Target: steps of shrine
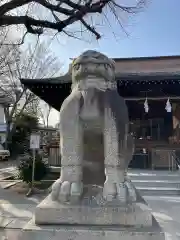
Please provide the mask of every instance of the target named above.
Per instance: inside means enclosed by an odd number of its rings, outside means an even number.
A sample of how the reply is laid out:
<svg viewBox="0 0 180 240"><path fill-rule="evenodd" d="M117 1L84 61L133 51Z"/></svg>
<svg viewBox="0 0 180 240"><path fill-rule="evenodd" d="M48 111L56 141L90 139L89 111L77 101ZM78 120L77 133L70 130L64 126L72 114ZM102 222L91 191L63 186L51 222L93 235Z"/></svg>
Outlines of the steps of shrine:
<svg viewBox="0 0 180 240"><path fill-rule="evenodd" d="M180 172L178 171L169 171L141 170L129 170L128 175L138 191L144 196L153 195L163 196L166 195L179 195L180 197Z"/></svg>

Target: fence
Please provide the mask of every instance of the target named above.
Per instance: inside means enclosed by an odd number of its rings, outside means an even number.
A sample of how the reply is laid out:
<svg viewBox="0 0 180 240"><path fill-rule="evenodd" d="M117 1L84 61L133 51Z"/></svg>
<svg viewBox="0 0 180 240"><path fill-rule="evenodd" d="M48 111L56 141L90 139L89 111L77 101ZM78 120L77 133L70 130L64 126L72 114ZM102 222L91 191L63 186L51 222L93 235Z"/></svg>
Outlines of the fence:
<svg viewBox="0 0 180 240"><path fill-rule="evenodd" d="M129 168L145 169L164 170L174 171L178 169L180 165L180 159L177 157L176 152L175 150L171 149L156 148L152 148L150 152L149 150L149 153L138 153L136 152L133 156L133 158L129 166Z"/></svg>
<svg viewBox="0 0 180 240"><path fill-rule="evenodd" d="M149 166L146 165L147 163L144 162L143 164L145 164L144 168L150 168L154 169L161 168L165 168L169 170L169 171L173 171L177 169L177 164L179 167L180 163L180 159L176 156L175 150L163 149L152 149L151 158L152 159L151 164L148 164ZM49 154L48 161L49 165L52 166L60 167L61 165L61 160L59 146L57 145L52 145L49 150ZM137 156L143 154L133 154ZM149 158L148 162L151 160Z"/></svg>
<svg viewBox="0 0 180 240"><path fill-rule="evenodd" d="M54 166L59 167L61 166L61 160L59 147L58 145L54 145L50 147L49 151L48 162L50 166Z"/></svg>
<svg viewBox="0 0 180 240"><path fill-rule="evenodd" d="M168 168L169 171L173 171L177 169L177 165L176 154L175 150L167 149L152 149L152 169L155 168Z"/></svg>

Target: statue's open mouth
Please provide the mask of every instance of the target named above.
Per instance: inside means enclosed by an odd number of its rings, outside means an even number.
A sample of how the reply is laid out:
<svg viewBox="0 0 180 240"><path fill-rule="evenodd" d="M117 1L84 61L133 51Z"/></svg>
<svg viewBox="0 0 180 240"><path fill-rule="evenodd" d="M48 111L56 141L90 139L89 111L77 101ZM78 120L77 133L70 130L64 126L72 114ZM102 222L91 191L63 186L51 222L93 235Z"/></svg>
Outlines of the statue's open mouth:
<svg viewBox="0 0 180 240"><path fill-rule="evenodd" d="M98 78L98 82L97 79L97 77L96 77L92 75L91 75L89 76L88 76L84 79L79 81L79 85L82 91L83 90L94 88L95 89L103 90L107 88L106 86L107 84L104 78Z"/></svg>

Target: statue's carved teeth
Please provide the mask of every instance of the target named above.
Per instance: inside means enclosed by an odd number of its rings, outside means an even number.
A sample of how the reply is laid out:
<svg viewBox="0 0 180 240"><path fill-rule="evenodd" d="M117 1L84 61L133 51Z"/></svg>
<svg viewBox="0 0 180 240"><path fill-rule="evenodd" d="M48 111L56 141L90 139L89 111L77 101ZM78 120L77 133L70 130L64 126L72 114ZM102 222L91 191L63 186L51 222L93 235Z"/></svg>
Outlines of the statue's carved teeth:
<svg viewBox="0 0 180 240"><path fill-rule="evenodd" d="M109 67L109 65L108 64L104 64L106 71Z"/></svg>
<svg viewBox="0 0 180 240"><path fill-rule="evenodd" d="M96 68L99 68L101 65L102 64L96 64Z"/></svg>

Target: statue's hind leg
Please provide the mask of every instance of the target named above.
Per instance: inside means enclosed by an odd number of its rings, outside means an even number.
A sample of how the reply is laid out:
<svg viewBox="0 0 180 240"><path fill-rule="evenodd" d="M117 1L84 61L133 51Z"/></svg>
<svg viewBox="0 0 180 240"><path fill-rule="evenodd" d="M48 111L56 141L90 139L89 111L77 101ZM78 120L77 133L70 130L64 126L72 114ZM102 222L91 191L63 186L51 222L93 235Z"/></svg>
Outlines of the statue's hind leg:
<svg viewBox="0 0 180 240"><path fill-rule="evenodd" d="M112 201L113 199L117 199L121 201L121 202L125 202L127 201L128 193L127 187L125 183L125 158L124 154L120 155L119 152L119 145L117 132L116 128L116 124L111 112L109 108L105 109L104 120L104 136L105 166L105 170L106 180L104 184L103 194L104 198L108 201Z"/></svg>

